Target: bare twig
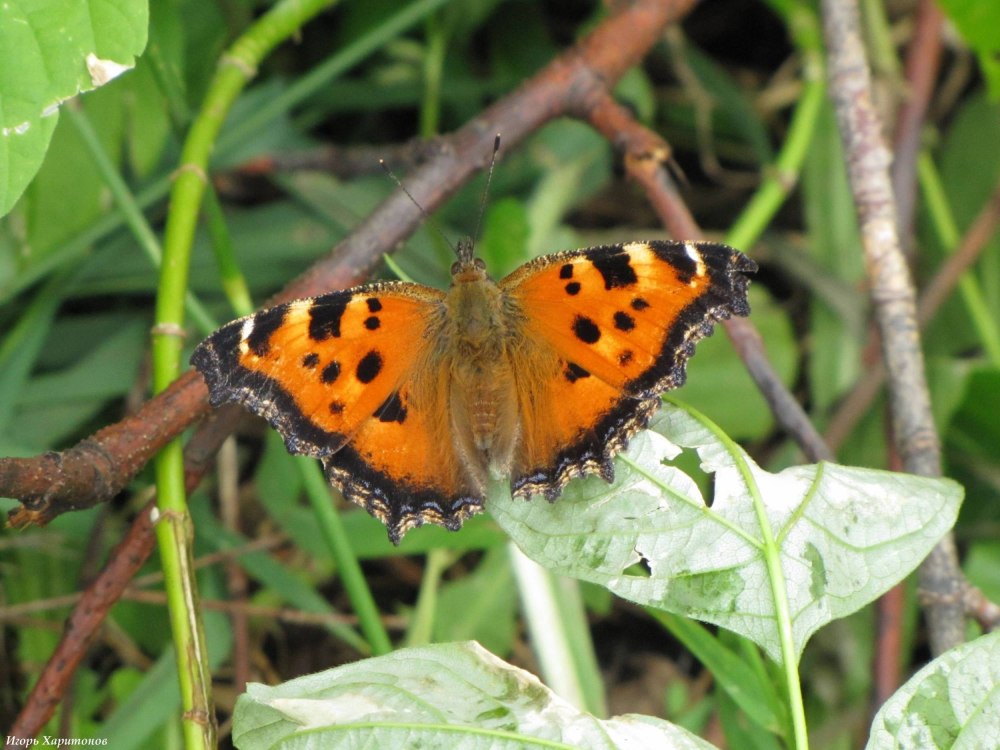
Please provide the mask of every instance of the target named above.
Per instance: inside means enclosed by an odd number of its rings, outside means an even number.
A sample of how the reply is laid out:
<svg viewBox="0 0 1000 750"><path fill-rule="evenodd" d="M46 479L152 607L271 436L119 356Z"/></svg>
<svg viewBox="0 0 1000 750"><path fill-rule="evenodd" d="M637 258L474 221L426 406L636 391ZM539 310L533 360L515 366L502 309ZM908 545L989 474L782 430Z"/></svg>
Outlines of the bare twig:
<svg viewBox="0 0 1000 750"><path fill-rule="evenodd" d="M847 163L849 181L857 209L864 252L889 381L891 422L895 441L905 471L924 476L941 476L940 447L931 411L918 330L915 293L900 244L894 195L889 175L890 155L883 139L880 120L872 102L870 73L860 34L857 4L843 0L822 0L824 33L828 51L830 86ZM950 534L934 549L922 566L920 575L933 652L939 653L963 641L963 580Z"/></svg>
<svg viewBox="0 0 1000 750"><path fill-rule="evenodd" d="M916 167L924 121L939 69L942 45L941 32L943 14L934 0L920 0L915 17L915 31L907 52L906 63L907 97L899 111L894 137L892 183L896 198L899 231L903 242L907 243L911 233L916 195Z"/></svg>

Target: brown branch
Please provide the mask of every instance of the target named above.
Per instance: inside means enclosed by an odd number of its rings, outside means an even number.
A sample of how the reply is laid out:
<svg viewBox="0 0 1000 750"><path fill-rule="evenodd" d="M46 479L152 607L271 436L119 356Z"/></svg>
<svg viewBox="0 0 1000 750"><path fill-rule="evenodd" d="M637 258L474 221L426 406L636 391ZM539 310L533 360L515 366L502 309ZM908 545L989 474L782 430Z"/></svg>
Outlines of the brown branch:
<svg viewBox="0 0 1000 750"><path fill-rule="evenodd" d="M916 297L899 240L895 200L889 173L890 155L883 140L880 119L873 104L869 68L861 38L857 5L843 0L822 0L824 35L828 52L830 89L846 158L849 183L855 200L866 263L889 381L890 411L894 439L905 471L924 476L941 476L939 440L932 416L917 323ZM963 608L961 595L964 583L950 534L937 545L920 568L921 587L928 604L926 610L933 653L938 654L963 641Z"/></svg>
<svg viewBox="0 0 1000 750"><path fill-rule="evenodd" d="M154 546L153 524L151 518L154 506L151 500L139 513L127 535L110 554L108 564L88 588L66 623L62 639L47 663L19 715L6 735L10 748L12 739L22 740L35 737L49 719L65 693L80 662L95 639L110 607L119 599L124 588L148 557Z"/></svg>
<svg viewBox="0 0 1000 750"><path fill-rule="evenodd" d="M0 496L17 497L24 507L11 511L9 522L13 528L45 523L65 511L83 509L112 499L155 453L208 410L205 388L200 376L193 371L188 371L158 397L146 402L138 411L115 424L104 428L66 452L51 452L32 458L0 458Z"/></svg>
<svg viewBox="0 0 1000 750"><path fill-rule="evenodd" d="M977 620L984 630L991 632L1000 627L1000 606L993 602L977 587L969 586L965 593L965 608L968 613Z"/></svg>
<svg viewBox="0 0 1000 750"><path fill-rule="evenodd" d="M639 0L603 22L593 32L548 65L516 91L494 104L451 136L440 139L436 152L406 180L408 191L428 212L438 206L489 160L494 134L501 132L508 147L516 145L542 125L557 117L588 109L587 102L611 86L655 44L665 26L689 11L695 0ZM20 498L27 506L11 512L10 524L46 523L63 512L106 501L122 490L140 468L163 446L207 411L207 391L199 374L188 372L161 394L148 401L135 416L108 427L69 450L25 459L0 459L0 496ZM401 243L421 224L421 213L407 196L397 190L358 226L331 254L289 284L273 302L311 296L355 284L368 276L384 253Z"/></svg>

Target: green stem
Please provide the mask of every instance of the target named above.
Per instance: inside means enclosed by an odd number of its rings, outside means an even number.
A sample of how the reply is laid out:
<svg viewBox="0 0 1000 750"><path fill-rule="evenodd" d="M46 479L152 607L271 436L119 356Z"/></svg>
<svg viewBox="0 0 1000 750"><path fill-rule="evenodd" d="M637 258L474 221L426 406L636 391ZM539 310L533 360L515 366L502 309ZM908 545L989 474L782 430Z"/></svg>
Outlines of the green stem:
<svg viewBox="0 0 1000 750"><path fill-rule="evenodd" d="M780 545L773 533L764 502L747 461L738 445L706 417L695 410L689 409L690 413L715 434L732 457L751 498L761 535L761 549L768 575L781 654L781 667L787 691L789 714L793 731L792 746L798 750L809 750L808 733L800 678L798 672L798 651L795 641L786 582L781 562Z"/></svg>
<svg viewBox="0 0 1000 750"><path fill-rule="evenodd" d="M220 276L223 293L238 316L247 316L255 309L248 285L237 261L235 248L216 192L210 185L205 196L205 208L204 212L207 227Z"/></svg>
<svg viewBox="0 0 1000 750"><path fill-rule="evenodd" d="M435 548L430 550L427 556L417 603L406 638L406 647L425 645L432 642L433 627L437 609L438 595L443 574L455 557L451 551L441 548Z"/></svg>
<svg viewBox="0 0 1000 750"><path fill-rule="evenodd" d="M314 459L298 456L297 462L301 470L308 498L319 523L321 531L337 567L340 579L353 608L358 617L361 630L370 645L373 654L379 655L391 652L392 644L382 622L379 612L358 560L352 548L342 521L332 502L329 486Z"/></svg>
<svg viewBox="0 0 1000 750"><path fill-rule="evenodd" d="M152 339L154 393L162 392L180 374L190 257L200 205L205 189L209 156L228 110L265 55L282 40L297 32L306 21L332 3L328 0L282 0L256 22L224 53L203 103L187 135L172 188L163 248L163 261L157 295L154 333ZM181 442L175 439L156 458L157 503L160 519L156 529L181 688L182 726L187 749L215 747L215 725L211 694L211 684L192 562L193 527L187 507Z"/></svg>

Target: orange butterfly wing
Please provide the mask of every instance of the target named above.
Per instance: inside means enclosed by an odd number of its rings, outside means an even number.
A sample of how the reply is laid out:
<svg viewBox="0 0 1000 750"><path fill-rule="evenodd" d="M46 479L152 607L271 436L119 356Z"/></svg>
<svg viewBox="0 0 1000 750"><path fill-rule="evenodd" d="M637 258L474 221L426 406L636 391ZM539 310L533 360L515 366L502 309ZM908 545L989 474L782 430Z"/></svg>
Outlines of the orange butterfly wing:
<svg viewBox="0 0 1000 750"><path fill-rule="evenodd" d="M515 494L525 496L541 492L553 499L571 477L597 473L610 482L614 475L612 458L649 419L660 403L659 393L684 384L686 363L699 339L710 333L716 320L749 313L746 272L756 271L756 264L734 249L716 244L651 241L592 248L544 256L524 265L499 283L525 317L521 333L526 343L513 366L517 379L523 430L511 480Z"/></svg>
<svg viewBox="0 0 1000 750"><path fill-rule="evenodd" d="M191 362L205 376L213 406L236 400L269 421L282 435L290 452L322 458L327 478L351 500L382 520L397 543L408 528L426 521L457 529L465 518L481 508L481 497L468 485L449 434L446 372L438 364L434 341L445 314L442 291L413 284L387 282L283 304L230 323L216 331L195 350Z"/></svg>

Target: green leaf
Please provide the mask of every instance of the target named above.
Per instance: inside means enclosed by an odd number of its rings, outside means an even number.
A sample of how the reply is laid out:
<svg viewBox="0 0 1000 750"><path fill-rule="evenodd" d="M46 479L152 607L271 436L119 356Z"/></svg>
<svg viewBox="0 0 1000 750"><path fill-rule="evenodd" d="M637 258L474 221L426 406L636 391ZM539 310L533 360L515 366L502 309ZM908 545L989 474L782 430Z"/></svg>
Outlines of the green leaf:
<svg viewBox="0 0 1000 750"><path fill-rule="evenodd" d="M988 82L992 98L1000 97L1000 60L997 55L1000 51L1000 4L981 0L940 0L939 5L946 13L970 48L977 53L984 76Z"/></svg>
<svg viewBox="0 0 1000 750"><path fill-rule="evenodd" d="M233 720L233 741L242 750L309 748L461 748L465 750L533 747L572 750L627 748L634 750L712 748L707 742L661 719L629 714L603 721L577 710L542 685L534 675L506 663L473 642L405 649L301 678L273 687L253 683L238 701Z"/></svg>
<svg viewBox="0 0 1000 750"><path fill-rule="evenodd" d="M46 3L5 3L0 9L0 173L6 177L0 184L0 215L6 214L25 188L40 166L56 123L59 103L77 94L102 85L133 66L135 58L145 48L149 10L145 0L76 0L72 2Z"/></svg>
<svg viewBox="0 0 1000 750"><path fill-rule="evenodd" d="M923 668L898 690L883 706L876 715L866 750L876 750L912 747L927 750L938 748L982 748L995 747L1000 736L1000 633L995 632L947 652Z"/></svg>
<svg viewBox="0 0 1000 750"><path fill-rule="evenodd" d="M825 463L789 468L775 475L765 471L707 421L668 405L616 462L616 481L610 486L595 476L572 483L557 503L513 501L501 482L493 483L487 505L494 518L527 555L554 572L602 584L625 599L720 625L756 642L773 659L780 660L779 623L788 620L797 656L812 633L831 620L848 615L879 596L914 569L955 521L963 490L955 482ZM694 479L668 463L684 448L695 448L704 470L714 476L714 500L708 504ZM783 588L789 610L776 606L776 592Z"/></svg>

